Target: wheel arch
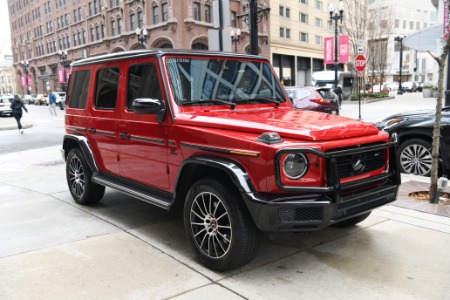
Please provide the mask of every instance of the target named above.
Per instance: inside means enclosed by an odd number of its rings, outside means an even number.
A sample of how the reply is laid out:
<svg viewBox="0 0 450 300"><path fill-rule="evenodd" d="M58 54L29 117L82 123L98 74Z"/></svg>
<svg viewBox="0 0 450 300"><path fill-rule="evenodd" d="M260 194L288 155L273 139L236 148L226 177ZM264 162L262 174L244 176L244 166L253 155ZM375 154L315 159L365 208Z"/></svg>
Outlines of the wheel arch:
<svg viewBox="0 0 450 300"><path fill-rule="evenodd" d="M74 148L79 148L82 152L92 172L98 171L98 168L95 162L94 157L86 137L69 134L66 134L64 137L62 151L63 149L63 156L64 160L66 160L69 152Z"/></svg>
<svg viewBox="0 0 450 300"><path fill-rule="evenodd" d="M195 156L184 161L177 176L175 183L174 200L174 206L179 208L180 206L184 205L185 197L194 182L203 177L220 177L221 180L225 180L237 188L237 191L242 194L254 193L255 190L248 174L237 162L219 157L211 157ZM245 203L245 197L243 199Z"/></svg>

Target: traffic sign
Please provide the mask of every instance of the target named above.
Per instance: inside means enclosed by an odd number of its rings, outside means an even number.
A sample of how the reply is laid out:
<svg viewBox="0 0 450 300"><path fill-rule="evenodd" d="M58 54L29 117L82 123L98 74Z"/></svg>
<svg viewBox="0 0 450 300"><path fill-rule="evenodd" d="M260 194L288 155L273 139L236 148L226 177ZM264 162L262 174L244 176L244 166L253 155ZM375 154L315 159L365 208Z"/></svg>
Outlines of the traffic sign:
<svg viewBox="0 0 450 300"><path fill-rule="evenodd" d="M364 56L362 55L357 55L354 62L355 68L358 71L364 71L365 67L366 67L366 60Z"/></svg>

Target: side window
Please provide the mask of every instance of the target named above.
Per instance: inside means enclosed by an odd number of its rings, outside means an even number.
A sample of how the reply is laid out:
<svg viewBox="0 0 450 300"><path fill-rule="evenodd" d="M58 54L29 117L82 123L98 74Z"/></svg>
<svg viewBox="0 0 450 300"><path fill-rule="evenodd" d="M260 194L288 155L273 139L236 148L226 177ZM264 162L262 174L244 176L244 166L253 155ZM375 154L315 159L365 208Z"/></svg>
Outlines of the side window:
<svg viewBox="0 0 450 300"><path fill-rule="evenodd" d="M132 103L135 99L140 98L146 98L161 99L161 93L157 70L155 64L151 63L146 63L144 64L134 65L130 67L128 72L127 95L127 99L126 108L130 110L132 109Z"/></svg>
<svg viewBox="0 0 450 300"><path fill-rule="evenodd" d="M90 79L90 70L83 70L79 71L72 72L70 78L68 98L68 107L81 109L85 108L87 99L89 85Z"/></svg>
<svg viewBox="0 0 450 300"><path fill-rule="evenodd" d="M115 67L109 68L101 69L97 72L97 76L95 92L95 98L94 107L102 109L114 109L116 105L118 89L119 73L119 68Z"/></svg>

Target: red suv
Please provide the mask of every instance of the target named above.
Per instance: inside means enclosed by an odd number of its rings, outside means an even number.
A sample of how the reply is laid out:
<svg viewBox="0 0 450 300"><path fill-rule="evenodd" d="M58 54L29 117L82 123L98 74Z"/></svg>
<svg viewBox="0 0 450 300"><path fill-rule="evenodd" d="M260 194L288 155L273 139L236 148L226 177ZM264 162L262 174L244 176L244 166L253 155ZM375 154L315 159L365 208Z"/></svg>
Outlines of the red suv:
<svg viewBox="0 0 450 300"><path fill-rule="evenodd" d="M227 270L243 266L256 255L260 241L260 231L293 232L317 230L330 225L350 226L362 221L375 208L395 200L400 180L395 155L396 141L390 141L387 133L378 130L374 125L332 115L294 109L267 59L260 57L233 53L165 50L142 50L95 57L73 63L66 102L65 126L66 130L62 150L66 163L67 184L73 197L78 204L91 204L101 200L106 186L167 210L182 209L186 233L199 260L209 267L218 270Z"/></svg>

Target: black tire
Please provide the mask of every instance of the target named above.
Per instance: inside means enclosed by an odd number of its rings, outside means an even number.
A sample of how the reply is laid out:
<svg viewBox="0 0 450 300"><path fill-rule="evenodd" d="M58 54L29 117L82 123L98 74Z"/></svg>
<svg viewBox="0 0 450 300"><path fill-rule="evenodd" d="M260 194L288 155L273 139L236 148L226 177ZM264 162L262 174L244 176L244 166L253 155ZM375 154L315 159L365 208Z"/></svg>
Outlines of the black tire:
<svg viewBox="0 0 450 300"><path fill-rule="evenodd" d="M59 102L59 106L60 110L64 110L64 108L62 102Z"/></svg>
<svg viewBox="0 0 450 300"><path fill-rule="evenodd" d="M364 214L360 215L332 225L335 227L342 228L350 227L355 225L363 221L367 218L368 218L371 213L371 211Z"/></svg>
<svg viewBox="0 0 450 300"><path fill-rule="evenodd" d="M429 142L422 139L411 139L407 140L400 145L398 151L398 160L400 168L400 172L405 173L424 176L429 176L431 171L432 157L431 145Z"/></svg>
<svg viewBox="0 0 450 300"><path fill-rule="evenodd" d="M237 268L246 264L252 260L256 255L260 244L261 234L253 222L241 197L234 186L228 183L219 183L219 179L207 179L205 178L198 181L192 186L186 197L184 208L184 224L187 235L198 259L206 266L219 271L225 271Z"/></svg>
<svg viewBox="0 0 450 300"><path fill-rule="evenodd" d="M66 177L69 189L70 192L73 198L78 204L85 205L96 203L102 199L105 191L105 187L91 181L92 176L92 172L85 159L82 153L78 148L74 148L69 152L66 163Z"/></svg>

